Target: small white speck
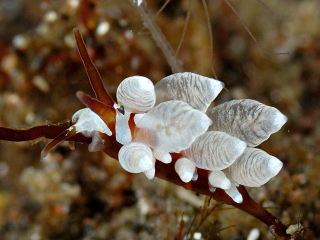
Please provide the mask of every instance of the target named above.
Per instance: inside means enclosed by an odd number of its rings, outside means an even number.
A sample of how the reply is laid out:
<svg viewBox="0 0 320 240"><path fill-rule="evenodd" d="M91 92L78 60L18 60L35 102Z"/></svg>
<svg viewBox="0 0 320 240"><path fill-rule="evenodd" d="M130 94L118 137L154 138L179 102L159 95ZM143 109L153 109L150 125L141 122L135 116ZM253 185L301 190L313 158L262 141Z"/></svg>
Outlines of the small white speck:
<svg viewBox="0 0 320 240"><path fill-rule="evenodd" d="M293 235L298 232L302 230L303 228L303 227L300 223L296 223L298 224L290 225L286 231L287 234Z"/></svg>
<svg viewBox="0 0 320 240"><path fill-rule="evenodd" d="M127 20L123 19L120 19L118 23L121 27L126 27L128 24Z"/></svg>
<svg viewBox="0 0 320 240"><path fill-rule="evenodd" d="M68 35L65 35L64 40L65 44L70 48L75 48L76 46L76 42L74 36L70 34L66 34Z"/></svg>
<svg viewBox="0 0 320 240"><path fill-rule="evenodd" d="M13 43L14 47L20 50L26 50L30 44L30 39L27 37L23 35L19 34L20 35L16 35L13 39Z"/></svg>
<svg viewBox="0 0 320 240"><path fill-rule="evenodd" d="M34 112L30 112L26 115L25 120L25 122L31 125L33 124L35 119L35 115Z"/></svg>
<svg viewBox="0 0 320 240"><path fill-rule="evenodd" d="M201 239L202 235L200 232L196 232L193 234L193 238L197 240L200 239Z"/></svg>
<svg viewBox="0 0 320 240"><path fill-rule="evenodd" d="M99 22L98 28L97 26L96 33L99 35L104 35L110 30L110 26L109 22L105 21L104 21L100 23Z"/></svg>
<svg viewBox="0 0 320 240"><path fill-rule="evenodd" d="M133 0L136 5L137 3L137 6L140 6L143 1L144 0Z"/></svg>
<svg viewBox="0 0 320 240"><path fill-rule="evenodd" d="M69 0L68 3L69 6L73 8L78 8L79 4L79 0Z"/></svg>
<svg viewBox="0 0 320 240"><path fill-rule="evenodd" d="M3 177L8 173L9 169L8 165L4 162L0 162L0 177Z"/></svg>
<svg viewBox="0 0 320 240"><path fill-rule="evenodd" d="M250 232L247 238L247 240L257 240L259 238L260 234L260 232L258 228L253 228Z"/></svg>
<svg viewBox="0 0 320 240"><path fill-rule="evenodd" d="M133 39L133 34L132 30L126 30L124 34L126 38L126 39L131 40Z"/></svg>
<svg viewBox="0 0 320 240"><path fill-rule="evenodd" d="M131 59L130 64L132 69L138 69L138 68L140 64L140 60L137 56L133 56Z"/></svg>
<svg viewBox="0 0 320 240"><path fill-rule="evenodd" d="M190 218L188 218L190 217L185 214L183 214L181 218L181 220L185 222L189 221Z"/></svg>
<svg viewBox="0 0 320 240"><path fill-rule="evenodd" d="M49 11L49 12L45 14L44 19L45 21L49 22L53 22L57 20L58 16L56 12L54 11Z"/></svg>
<svg viewBox="0 0 320 240"><path fill-rule="evenodd" d="M39 89L41 91L45 93L48 93L50 90L50 85L48 83L42 76L36 75L32 80L33 85Z"/></svg>

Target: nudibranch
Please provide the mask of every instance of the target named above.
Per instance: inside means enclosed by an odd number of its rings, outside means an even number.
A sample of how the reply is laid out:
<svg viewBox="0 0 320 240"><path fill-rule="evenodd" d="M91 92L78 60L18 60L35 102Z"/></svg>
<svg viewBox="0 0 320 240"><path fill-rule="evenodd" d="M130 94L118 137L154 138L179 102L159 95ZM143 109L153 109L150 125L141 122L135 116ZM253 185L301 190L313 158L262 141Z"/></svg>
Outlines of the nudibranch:
<svg viewBox="0 0 320 240"><path fill-rule="evenodd" d="M47 152L58 143L78 133L93 139L89 145L89 151L98 151L103 149L105 138L115 135L115 141L122 145L118 155L119 161L124 170L133 173L143 173L150 179L154 178L156 170L156 160L167 164L172 162L171 154L179 154L179 158L175 160L175 171L183 182L197 181L199 169L206 170L208 185L211 192L221 187L236 203L240 203L244 200L237 188L239 184L251 187L258 187L266 183L280 171L283 165L281 161L259 149L254 148L283 126L287 119L279 110L250 99L234 100L217 106L207 110L208 107L224 87L223 83L217 80L189 72L176 73L162 79L154 86L151 80L142 76L134 76L124 79L120 84L117 90L117 102L114 102L104 89L102 85L93 87L96 92L96 98L91 97L82 92L78 92L77 97L88 107L78 111L72 118L70 127L48 144L42 152L42 156L46 156ZM83 61L89 71L95 68L86 56ZM79 33L75 31L79 50L86 49L79 39Z"/></svg>
<svg viewBox="0 0 320 240"><path fill-rule="evenodd" d="M87 51L79 30L74 29L78 50L95 94L94 98L80 91L76 94L78 99L87 107L76 112L71 119L69 126L45 125L23 130L0 127L0 139L11 141L29 141L43 137L53 139L43 150L41 154L43 158L55 146L65 140L69 141L70 147L74 149L73 141L89 143L89 151L103 151L119 161L124 170L133 173L144 173L149 180L156 176L201 194L209 195L218 200L234 206L256 217L273 229L274 234L284 239L290 239L290 235L286 234L286 227L275 217L251 199L246 190L243 186L258 187L264 184L279 173L283 165L280 160L255 147L269 138L271 134L276 132L287 122L287 117L275 108L267 106L257 101L247 99L230 101L207 110L209 106L224 87L223 82L190 72L176 73L162 79L155 86L148 78L141 76L132 76L122 81L117 90L117 102L114 101L104 88L102 80Z"/></svg>

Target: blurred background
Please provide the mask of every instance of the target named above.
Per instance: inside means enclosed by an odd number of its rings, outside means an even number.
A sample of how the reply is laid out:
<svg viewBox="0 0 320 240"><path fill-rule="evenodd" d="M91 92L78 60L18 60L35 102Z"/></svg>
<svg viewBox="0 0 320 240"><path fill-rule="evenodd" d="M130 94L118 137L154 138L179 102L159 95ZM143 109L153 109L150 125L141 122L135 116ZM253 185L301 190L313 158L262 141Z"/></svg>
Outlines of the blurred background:
<svg viewBox="0 0 320 240"><path fill-rule="evenodd" d="M258 1L230 1L256 40L254 41L240 19L224 1L207 1L213 40L211 45L205 12L202 1L192 0L190 11L190 21L177 58L184 70L213 77L211 58L213 53L213 67L219 79L227 86L213 103L218 104L232 99L249 98L277 108L290 118L284 128L258 147L284 161L284 166L280 173L266 185L259 188L248 188L249 193L255 200L287 225L301 222L304 228L304 236L297 239L319 239L320 209L319 186L320 153L318 146L320 138L320 110L318 106L320 99L320 2L316 0L271 0L267 2L268 8ZM203 211L204 197L158 179L147 181L144 175L126 173L117 162L103 153L89 153L86 145L76 144L76 150L71 151L67 144L61 144L43 160L39 155L47 140L36 142L16 143L0 142L0 240L27 239L205 239L274 239L267 227L256 219L234 208L211 201L209 209ZM74 94L79 90L93 94L75 44L72 28L79 27L90 54L104 81L106 89L114 98L117 86L124 78L134 75L142 75L150 78L155 83L173 72L163 54L143 25L139 13L128 0L28 0L0 0L0 126L23 128L44 124L66 123L77 110L84 107ZM190 4L188 0L172 0L154 19L174 49L178 48ZM153 1L148 0L147 7L154 16L163 5L165 0ZM255 228L259 236L254 238L249 236ZM200 217L213 210L203 222Z"/></svg>

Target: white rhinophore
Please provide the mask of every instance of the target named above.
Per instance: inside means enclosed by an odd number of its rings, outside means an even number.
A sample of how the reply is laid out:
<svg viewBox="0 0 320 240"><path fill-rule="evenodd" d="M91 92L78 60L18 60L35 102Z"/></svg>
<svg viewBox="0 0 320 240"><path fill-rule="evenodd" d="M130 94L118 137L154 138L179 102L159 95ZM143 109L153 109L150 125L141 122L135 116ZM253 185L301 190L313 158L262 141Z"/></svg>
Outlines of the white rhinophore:
<svg viewBox="0 0 320 240"><path fill-rule="evenodd" d="M271 134L278 131L284 124L287 120L286 116L282 114L279 110L273 107L267 106L257 101L248 99L244 99L240 100L233 100L222 104L208 110L207 114L213 121L213 125L210 126L209 130L225 132L246 142L249 147L255 147L267 139L268 139Z"/></svg>
<svg viewBox="0 0 320 240"><path fill-rule="evenodd" d="M193 178L196 173L196 168L195 163L184 157L180 157L175 163L175 170L179 176L182 181L186 183L190 182Z"/></svg>
<svg viewBox="0 0 320 240"><path fill-rule="evenodd" d="M150 110L154 106L156 99L156 97L153 83L148 78L141 76L133 76L125 79L121 82L117 89L117 93L116 93L118 104L119 105L115 104L114 108L116 109L116 140L122 144L126 144L132 140L131 133L130 129L128 125L128 121L131 113L144 113ZM119 110L123 106L123 111Z"/></svg>
<svg viewBox="0 0 320 240"><path fill-rule="evenodd" d="M208 177L209 187L214 187L223 189L227 189L231 188L231 183L230 181L225 174L225 173L219 170L212 170L214 171L210 171Z"/></svg>
<svg viewBox="0 0 320 240"><path fill-rule="evenodd" d="M168 76L159 81L155 86L156 96L156 105L162 102L173 100L178 100L183 101L187 103L194 108L201 111L205 112L210 104L214 100L224 87L224 83L215 79L202 76L194 73L188 72L184 72L182 73L176 73Z"/></svg>
<svg viewBox="0 0 320 240"><path fill-rule="evenodd" d="M226 168L230 166L242 153L246 147L246 143L223 132L217 131L208 131L202 135L197 138L188 149L186 149L183 153L187 158L194 162L198 168L209 170L221 170Z"/></svg>
<svg viewBox="0 0 320 240"><path fill-rule="evenodd" d="M205 113L192 108L191 106L184 102L176 100L172 100L159 104L146 113L140 120L136 122L135 135L135 141L143 142L153 148L153 149L169 153L170 152L180 152L188 148L197 137L206 132L209 126L212 122Z"/></svg>
<svg viewBox="0 0 320 240"><path fill-rule="evenodd" d="M259 149L253 148L246 148L242 155L229 167L229 171L233 179L238 183L245 186L252 187L259 187L267 182L273 177L278 174L284 164L278 159L274 157Z"/></svg>
<svg viewBox="0 0 320 240"><path fill-rule="evenodd" d="M154 168L155 162L151 149L146 145L142 143L138 142L130 142L130 143L123 145L120 150L118 154L118 156L119 162L123 169L131 173L135 173L146 172L149 174L150 176L150 172L147 172L148 171Z"/></svg>

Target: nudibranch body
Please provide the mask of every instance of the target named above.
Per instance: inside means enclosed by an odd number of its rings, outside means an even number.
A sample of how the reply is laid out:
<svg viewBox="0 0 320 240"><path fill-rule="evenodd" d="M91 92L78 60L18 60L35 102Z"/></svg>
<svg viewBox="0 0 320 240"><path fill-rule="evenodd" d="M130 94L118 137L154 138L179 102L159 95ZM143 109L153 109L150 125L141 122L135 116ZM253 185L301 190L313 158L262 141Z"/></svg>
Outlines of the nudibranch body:
<svg viewBox="0 0 320 240"><path fill-rule="evenodd" d="M143 173L150 179L154 178L156 170L155 166L156 160L166 163L172 162L172 153L177 153L181 155L174 163L176 172L183 182L197 181L199 172L207 174L207 181L211 192L220 187L237 203L241 203L243 199L237 188L240 184L245 186L256 187L263 185L278 173L283 165L281 161L259 149L254 148L283 126L287 119L279 110L249 99L231 101L207 110L207 108L224 87L222 82L190 72L173 74L161 80L154 86L150 79L140 76L135 76L125 79L119 86L117 92L117 102L116 104L104 89L100 77L85 50L85 46L80 40L79 31L75 33L80 54L87 69L93 69L90 76L97 79L90 79L97 97L93 98L79 91L76 96L88 107L78 111L72 118L71 126L48 144L42 152L43 157L55 145L79 133L92 138L92 142L89 146L89 151L98 151L104 148L105 138L123 145L118 154L120 165L127 171L133 173Z"/></svg>
<svg viewBox="0 0 320 240"><path fill-rule="evenodd" d="M263 185L278 173L282 167L282 162L259 149L252 148L266 139L274 132L278 131L286 121L286 117L276 109L253 100L234 100L208 110L207 114L191 106L193 101L199 102L201 98L200 90L207 96L217 96L217 92L222 90L223 84L216 80L205 77L192 73L177 73L160 81L158 86L169 85L172 91L176 85L181 94L175 98L183 100L170 100L173 96L163 97L166 91L161 91L161 97L166 100L154 106L157 98L157 92L149 79L140 76L136 76L125 79L120 85L117 91L118 104L114 104L113 108L100 102L100 107L104 107L106 112L115 111L116 119L114 129L117 141L124 145L119 151L119 162L126 171L133 173L143 172L150 180L154 177L156 159L168 164L172 161L170 153L181 153L182 157L175 162L175 170L183 182L196 181L197 177L197 168L208 170L208 183L212 192L217 188L224 189L229 196L236 202L241 202L242 198L236 187L239 184L252 187L257 187ZM73 124L67 131L62 140L66 140L72 131L94 138L89 146L89 151L95 151L103 148L103 140L98 134L106 134L110 136L112 127L101 117L100 121L95 121L93 117L103 116L102 110L96 114L91 101L99 102L82 93L77 95L81 101L92 109L86 108L76 113L72 120ZM195 79L199 80L196 92L180 86L193 86ZM137 114L133 123L129 121L131 113ZM170 79L176 83L170 84ZM205 100L205 106L210 105ZM201 106L200 110L207 109ZM179 79L184 82L179 84Z"/></svg>

